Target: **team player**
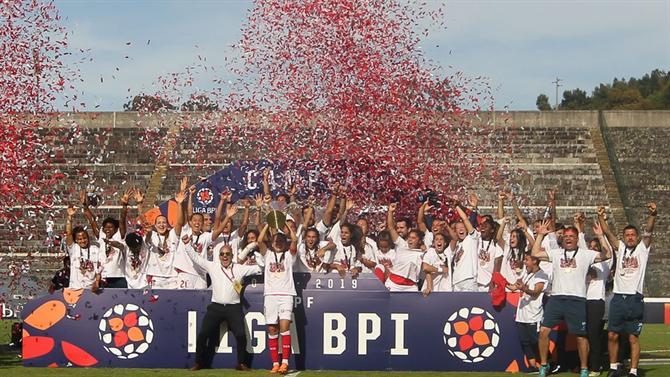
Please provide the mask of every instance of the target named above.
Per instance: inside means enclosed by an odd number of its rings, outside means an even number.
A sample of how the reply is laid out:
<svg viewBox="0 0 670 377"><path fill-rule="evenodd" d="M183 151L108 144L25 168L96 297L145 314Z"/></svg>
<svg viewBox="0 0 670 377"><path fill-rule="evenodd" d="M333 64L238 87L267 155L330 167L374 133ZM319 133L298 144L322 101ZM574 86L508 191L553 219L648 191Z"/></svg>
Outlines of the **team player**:
<svg viewBox="0 0 670 377"><path fill-rule="evenodd" d="M67 207L66 232L66 243L70 260L70 272L69 287L75 289L85 288L90 289L95 292L99 290L101 281L101 274L105 261L105 255L96 244L91 244L88 232L82 226L72 227L72 219L76 212L76 209L72 207Z"/></svg>
<svg viewBox="0 0 670 377"><path fill-rule="evenodd" d="M264 313L268 331L268 343L273 365L270 373L286 374L289 369L289 358L291 350L291 343L290 326L292 319L294 300L296 293L293 277L293 266L297 258L297 237L294 231L290 228L290 243L284 233L270 234L267 223L260 233L258 240L259 249L265 260L264 283ZM280 366L278 345L279 335L281 335L282 349L282 358ZM269 247L265 243L265 239L268 235L272 238Z"/></svg>
<svg viewBox="0 0 670 377"><path fill-rule="evenodd" d="M453 258L447 250L450 242L447 236L442 233L433 233L433 246L428 250L423 258L422 267L426 277L425 282L425 286L423 290L424 295L428 295L431 291L440 292L449 292L453 290L451 280L450 266Z"/></svg>
<svg viewBox="0 0 670 377"><path fill-rule="evenodd" d="M616 259L616 270L614 278L614 295L610 303L608 319L608 344L610 363L609 377L620 376L617 362L620 334L627 334L630 343L631 365L629 376L637 376L640 352L639 336L641 332L644 311L643 292L644 279L650 250L651 240L657 214L656 203L647 204L648 217L644 231L641 238L635 226L631 225L626 226L623 231L623 240L618 239L608 226L604 207L600 207L598 211L600 222L610 244L617 248Z"/></svg>
<svg viewBox="0 0 670 377"><path fill-rule="evenodd" d="M461 241L456 243L452 249L453 256L452 261L452 278L453 290L456 292L474 292L478 291L477 281L478 267L478 258L479 232L476 231L465 212L457 202L454 202L454 208L460 217L462 221L454 225L454 229Z"/></svg>
<svg viewBox="0 0 670 377"><path fill-rule="evenodd" d="M611 258L611 249L606 245L602 229L597 223L593 229L603 246L603 252L599 253L597 251L580 248L578 246L579 231L573 227L566 228L563 234L563 248L546 251L542 250L542 238L549 233L550 221L545 219L538 229L538 235L532 250L532 255L541 260L552 262L553 274L552 295L547 302L540 330L539 343L541 364L539 374L543 377L548 374L547 358L551 328L559 324L564 320L567 324L569 332L577 336L578 351L580 359L580 376L585 377L589 376L588 359L589 345L587 336L586 315L586 279L590 266L595 262L599 262Z"/></svg>
<svg viewBox="0 0 670 377"><path fill-rule="evenodd" d="M392 240L395 245L395 255L393 263L390 268L383 264L377 264L375 272L376 276L380 278L388 289L393 292L402 291L418 291L418 286L422 265L422 259L424 254L423 233L416 229L411 229L407 230L405 240L396 229L405 227L408 224L406 220L400 220L405 223L399 227L395 223L394 214L397 208L397 203L392 203L388 205L387 220L387 228Z"/></svg>
<svg viewBox="0 0 670 377"><path fill-rule="evenodd" d="M537 369L537 362L538 333L543 315L543 310L542 303L545 287L548 281L548 276L539 266L539 259L529 254L525 254L524 259L525 270L521 279L517 282L512 284L508 284L507 288L511 291L518 291L522 293L517 307L516 318L516 325L523 351L532 369Z"/></svg>

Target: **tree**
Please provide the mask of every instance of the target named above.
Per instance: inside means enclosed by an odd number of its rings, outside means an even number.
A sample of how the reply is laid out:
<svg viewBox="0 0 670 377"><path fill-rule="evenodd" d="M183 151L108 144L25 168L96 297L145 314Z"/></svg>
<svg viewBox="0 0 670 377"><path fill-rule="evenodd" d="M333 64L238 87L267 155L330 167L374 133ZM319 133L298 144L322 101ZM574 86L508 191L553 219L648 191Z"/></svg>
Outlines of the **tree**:
<svg viewBox="0 0 670 377"><path fill-rule="evenodd" d="M168 101L157 96L146 95L141 93L140 95L136 95L133 99L128 101L124 106L124 111L132 111L155 112L161 110L174 110L177 108L168 102Z"/></svg>
<svg viewBox="0 0 670 377"><path fill-rule="evenodd" d="M563 92L563 98L560 105L560 109L567 110L588 109L590 106L590 100L586 92L582 90L578 89L572 90L567 90Z"/></svg>
<svg viewBox="0 0 670 377"><path fill-rule="evenodd" d="M536 103L538 110L543 111L548 111L552 110L552 108L549 102L549 100L548 96L544 94L540 94L537 98Z"/></svg>
<svg viewBox="0 0 670 377"><path fill-rule="evenodd" d="M181 111L216 111L219 109L219 105L213 101L205 95L199 95L193 97L186 102L181 105Z"/></svg>

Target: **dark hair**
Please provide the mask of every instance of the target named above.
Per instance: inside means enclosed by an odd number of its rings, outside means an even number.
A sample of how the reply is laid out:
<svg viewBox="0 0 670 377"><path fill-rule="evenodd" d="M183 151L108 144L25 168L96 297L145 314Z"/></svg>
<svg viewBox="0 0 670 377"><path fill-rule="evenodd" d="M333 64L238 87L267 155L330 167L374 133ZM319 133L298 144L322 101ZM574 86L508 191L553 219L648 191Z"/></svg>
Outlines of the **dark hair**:
<svg viewBox="0 0 670 377"><path fill-rule="evenodd" d="M340 228L347 228L350 233L350 243L356 250L357 254L364 254L363 241L363 233L361 227L357 225L349 223L343 223Z"/></svg>
<svg viewBox="0 0 670 377"><path fill-rule="evenodd" d="M125 237L125 242L128 247L132 249L136 248L142 245L142 238L139 234L135 233L128 233Z"/></svg>
<svg viewBox="0 0 670 377"><path fill-rule="evenodd" d="M638 233L639 235L639 232L636 226L630 224L625 227L624 226L623 232L625 232L627 230L631 229L635 231L637 235Z"/></svg>
<svg viewBox="0 0 670 377"><path fill-rule="evenodd" d="M115 219L111 217L108 217L104 219L102 223L102 227L103 227L107 224L111 224L117 229L119 228L120 224L119 220Z"/></svg>
<svg viewBox="0 0 670 377"><path fill-rule="evenodd" d="M563 229L564 230L568 229L570 227L566 227L563 223L558 222L556 223L555 224L555 230Z"/></svg>
<svg viewBox="0 0 670 377"><path fill-rule="evenodd" d="M517 259L517 255L517 252L521 260L526 252L527 244L527 239L524 232L520 229L516 228L518 229L513 229L511 233L515 233L517 236L517 242L516 253L514 253L514 249L510 248L511 251L508 259L513 259L511 258Z"/></svg>
<svg viewBox="0 0 670 377"><path fill-rule="evenodd" d="M424 236L424 232L423 232L418 229L414 228L409 230L408 234L415 233L420 240L423 240Z"/></svg>
<svg viewBox="0 0 670 377"><path fill-rule="evenodd" d="M192 213L190 216L189 220L191 220L195 217L198 216L202 217L204 223L204 215L201 213Z"/></svg>
<svg viewBox="0 0 670 377"><path fill-rule="evenodd" d="M412 225L412 220L406 217L401 217L403 218L398 219L396 223L400 222L404 222L408 228L411 228L413 224Z"/></svg>
<svg viewBox="0 0 670 377"><path fill-rule="evenodd" d="M291 199L290 201L290 197L289 195L285 193L282 193L277 196L277 198L279 198L284 197L286 202L286 203L290 203Z"/></svg>
<svg viewBox="0 0 670 377"><path fill-rule="evenodd" d="M524 254L524 257L527 256L529 257L539 265L540 261L540 259L536 256L534 254L533 256L531 252L528 252Z"/></svg>
<svg viewBox="0 0 670 377"><path fill-rule="evenodd" d="M273 243L276 243L283 246L284 247L288 248L289 245L288 240L288 239L285 234L281 233L276 233L273 237L272 239Z"/></svg>
<svg viewBox="0 0 670 377"><path fill-rule="evenodd" d="M244 249L248 244L248 235L251 233L255 234L257 240L259 236L259 234L258 230L254 229L249 229L251 230L248 230L240 241L239 250Z"/></svg>
<svg viewBox="0 0 670 377"><path fill-rule="evenodd" d="M391 246L391 248L394 244L390 233L387 229L383 231L379 232L376 238L376 242L378 246L381 241L385 241L388 242Z"/></svg>
<svg viewBox="0 0 670 377"><path fill-rule="evenodd" d="M86 233L86 235L88 235L87 231L81 226L75 226L72 231L72 235L73 239L76 239L77 234L82 233Z"/></svg>

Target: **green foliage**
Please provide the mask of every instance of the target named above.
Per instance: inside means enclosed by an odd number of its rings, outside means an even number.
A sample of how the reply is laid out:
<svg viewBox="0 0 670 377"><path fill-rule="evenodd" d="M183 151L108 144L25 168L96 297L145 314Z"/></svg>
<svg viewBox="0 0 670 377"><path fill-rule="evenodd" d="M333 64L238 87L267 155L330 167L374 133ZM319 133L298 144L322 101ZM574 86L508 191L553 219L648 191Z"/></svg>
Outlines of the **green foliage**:
<svg viewBox="0 0 670 377"><path fill-rule="evenodd" d="M166 100L156 96L141 94L142 95L137 95L131 100L123 105L125 111L132 111L155 112L161 110L174 110L177 108Z"/></svg>
<svg viewBox="0 0 670 377"><path fill-rule="evenodd" d="M539 111L547 111L552 110L552 108L549 102L549 100L548 96L544 94L539 94L536 100L536 105Z"/></svg>
<svg viewBox="0 0 670 377"><path fill-rule="evenodd" d="M670 109L670 72L656 69L640 78L620 79L615 78L611 84L601 84L594 88L590 96L585 91L578 88L564 91L563 97L558 109L569 110L649 110ZM550 108L540 108L540 97L545 96L541 94L536 101L539 110L550 110Z"/></svg>

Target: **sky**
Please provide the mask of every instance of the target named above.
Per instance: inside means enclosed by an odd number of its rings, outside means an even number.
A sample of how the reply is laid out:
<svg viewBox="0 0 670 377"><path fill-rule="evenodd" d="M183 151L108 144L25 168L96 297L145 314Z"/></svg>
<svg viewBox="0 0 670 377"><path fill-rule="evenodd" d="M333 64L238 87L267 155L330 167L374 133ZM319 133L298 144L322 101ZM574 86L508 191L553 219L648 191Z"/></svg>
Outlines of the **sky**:
<svg viewBox="0 0 670 377"><path fill-rule="evenodd" d="M670 0L604 1L483 0L447 1L444 5L447 29L433 31L420 45L425 55L448 72L462 72L469 77L486 77L493 90L496 110L534 110L537 94L546 93L553 105L555 94L554 79L562 79L560 90L580 88L589 92L600 83L611 82L613 78L640 77L654 69L670 70ZM235 54L232 47L240 38L251 2L214 0L164 1L117 0L113 1L55 0L67 30L71 47L75 49L90 49L86 54L91 60L79 66L83 82L79 84L87 110L120 111L130 95L155 90L157 77L172 72L183 72L186 66L200 64L215 68L199 75L198 85L207 86L212 78L232 79L224 62ZM431 6L439 6L436 1L427 0Z"/></svg>

